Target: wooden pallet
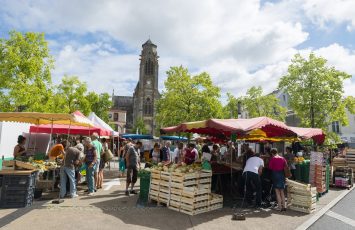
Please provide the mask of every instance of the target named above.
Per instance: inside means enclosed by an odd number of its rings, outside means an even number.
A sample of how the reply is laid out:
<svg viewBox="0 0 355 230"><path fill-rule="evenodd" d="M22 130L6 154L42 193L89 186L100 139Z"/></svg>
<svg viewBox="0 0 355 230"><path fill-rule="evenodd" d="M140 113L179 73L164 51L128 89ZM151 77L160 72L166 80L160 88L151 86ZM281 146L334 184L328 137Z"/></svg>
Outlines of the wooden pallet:
<svg viewBox="0 0 355 230"><path fill-rule="evenodd" d="M171 186L170 191L171 195L172 194L181 196L182 192L182 189L172 188Z"/></svg>
<svg viewBox="0 0 355 230"><path fill-rule="evenodd" d="M182 195L181 198L181 202L183 202L187 204L193 204L197 202L208 201L209 199L209 194L203 194L205 195L200 195L193 197L187 197Z"/></svg>

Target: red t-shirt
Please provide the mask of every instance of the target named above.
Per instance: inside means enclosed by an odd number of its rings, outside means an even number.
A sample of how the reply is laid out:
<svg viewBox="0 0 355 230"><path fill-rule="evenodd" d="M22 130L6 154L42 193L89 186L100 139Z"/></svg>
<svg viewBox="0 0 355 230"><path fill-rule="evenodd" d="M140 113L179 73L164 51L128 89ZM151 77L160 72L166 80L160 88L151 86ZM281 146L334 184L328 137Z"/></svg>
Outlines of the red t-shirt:
<svg viewBox="0 0 355 230"><path fill-rule="evenodd" d="M270 161L269 162L269 169L275 171L280 171L284 170L284 169L287 164L286 160L284 160L286 159L280 156L275 156L277 157L272 157Z"/></svg>

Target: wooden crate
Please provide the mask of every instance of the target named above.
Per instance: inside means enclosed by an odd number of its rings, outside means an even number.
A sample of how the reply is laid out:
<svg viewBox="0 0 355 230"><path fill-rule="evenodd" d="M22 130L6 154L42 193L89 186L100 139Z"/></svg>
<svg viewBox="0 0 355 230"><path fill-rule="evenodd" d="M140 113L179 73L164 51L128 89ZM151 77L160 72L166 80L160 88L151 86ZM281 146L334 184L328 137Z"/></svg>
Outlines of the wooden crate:
<svg viewBox="0 0 355 230"><path fill-rule="evenodd" d="M313 213L316 209L317 208L306 208L294 205L290 205L289 208L290 209L292 210L301 212L311 214L309 213Z"/></svg>
<svg viewBox="0 0 355 230"><path fill-rule="evenodd" d="M179 196L180 195L170 194L170 199L171 201L178 202L180 205L181 199L181 195Z"/></svg>
<svg viewBox="0 0 355 230"><path fill-rule="evenodd" d="M162 186L170 188L170 181L160 180L160 181L159 185Z"/></svg>
<svg viewBox="0 0 355 230"><path fill-rule="evenodd" d="M149 197L150 200L157 201L158 202L159 201L159 197L156 195L150 194Z"/></svg>
<svg viewBox="0 0 355 230"><path fill-rule="evenodd" d="M170 188L169 187L161 186L159 188L159 192L170 194Z"/></svg>
<svg viewBox="0 0 355 230"><path fill-rule="evenodd" d="M151 179L151 185L155 185L159 186L160 184L160 180L158 179Z"/></svg>
<svg viewBox="0 0 355 230"><path fill-rule="evenodd" d="M173 188L179 189L183 189L183 187L184 187L182 183L178 182L171 181L170 183L170 187Z"/></svg>
<svg viewBox="0 0 355 230"><path fill-rule="evenodd" d="M149 194L154 196L158 196L159 194L159 190L150 189Z"/></svg>
<svg viewBox="0 0 355 230"><path fill-rule="evenodd" d="M180 212L191 216L196 215L203 213L205 213L209 211L209 207L205 207L192 210L185 210L185 209L181 207L180 210Z"/></svg>
<svg viewBox="0 0 355 230"><path fill-rule="evenodd" d="M160 179L163 180L170 181L171 177L171 173L170 172L166 172L162 171L160 175Z"/></svg>
<svg viewBox="0 0 355 230"><path fill-rule="evenodd" d="M193 196L195 197L190 197L182 196L185 194L182 194L181 198L181 202L183 202L187 204L193 204L197 202L207 201L209 200L209 196L208 194Z"/></svg>
<svg viewBox="0 0 355 230"><path fill-rule="evenodd" d="M223 196L218 194L211 193L209 196L209 205L220 204L221 202L223 206Z"/></svg>
<svg viewBox="0 0 355 230"><path fill-rule="evenodd" d="M161 186L155 184L151 184L150 187L151 190L154 190L159 191L159 187Z"/></svg>
<svg viewBox="0 0 355 230"><path fill-rule="evenodd" d="M178 188L172 188L171 186L170 191L170 193L173 194L181 196L182 192L182 189Z"/></svg>
<svg viewBox="0 0 355 230"><path fill-rule="evenodd" d="M168 193L164 193L166 192L159 191L159 198L168 199L166 200L170 199L170 194Z"/></svg>
<svg viewBox="0 0 355 230"><path fill-rule="evenodd" d="M209 206L209 211L213 211L216 210L224 208L223 207L223 203L215 203L217 204L213 204Z"/></svg>
<svg viewBox="0 0 355 230"><path fill-rule="evenodd" d="M182 195L186 197L194 197L198 195L210 194L210 190L208 189L201 189L190 187L192 188L188 187L184 187L182 191Z"/></svg>

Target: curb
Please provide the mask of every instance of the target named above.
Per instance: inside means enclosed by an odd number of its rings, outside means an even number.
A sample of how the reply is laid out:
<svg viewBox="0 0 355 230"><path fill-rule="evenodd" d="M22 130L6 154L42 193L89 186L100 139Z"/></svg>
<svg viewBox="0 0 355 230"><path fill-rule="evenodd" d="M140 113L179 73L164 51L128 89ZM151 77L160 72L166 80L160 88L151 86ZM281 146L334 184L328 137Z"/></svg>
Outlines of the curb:
<svg viewBox="0 0 355 230"><path fill-rule="evenodd" d="M305 222L296 228L296 230L305 230L309 228L311 226L327 212L333 207L348 194L352 191L355 187L350 188L352 189L347 190L342 193L336 198L329 203L313 216Z"/></svg>

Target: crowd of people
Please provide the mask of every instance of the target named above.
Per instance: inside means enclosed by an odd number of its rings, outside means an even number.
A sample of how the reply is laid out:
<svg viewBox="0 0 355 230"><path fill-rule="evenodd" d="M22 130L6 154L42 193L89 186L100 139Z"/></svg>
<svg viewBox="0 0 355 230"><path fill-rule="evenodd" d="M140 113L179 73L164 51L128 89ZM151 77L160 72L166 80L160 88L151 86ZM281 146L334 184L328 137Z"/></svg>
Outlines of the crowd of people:
<svg viewBox="0 0 355 230"><path fill-rule="evenodd" d="M261 207L263 184L261 179L267 177L271 178L273 188L275 192L278 206L278 210L282 211L286 210L284 188L285 190L285 168L289 169L294 176L295 165L293 161L294 156L290 147L286 148L285 158L279 155L277 150L268 145L264 146L265 155L259 156L246 144L241 146L241 153L238 154L233 142L229 141L226 145L213 144L206 142L188 143L178 142L174 148L169 140L163 144L156 142L148 154L149 162L146 162L145 167L149 167L153 164L157 164L161 162L169 162L178 164L183 163L187 165L202 161L217 162L222 161L228 163L241 160L243 169L242 178L242 186L247 203L255 207ZM76 183L80 177L79 170L86 169L87 193L90 196L94 195L97 190L102 188L104 174L103 171L106 163L104 159L103 154L108 151L109 147L106 139L102 138L100 142L97 132L90 137L86 137L83 139L77 138L73 144L66 140L57 139L57 143L51 149L48 154L49 159L63 159L63 165L60 172L60 196L77 197L76 188ZM125 194L128 195L137 193L134 189L135 183L137 182L138 172L141 167L141 161L144 157L143 143L139 141L135 142L129 139L121 144L117 152L119 160L119 177L126 177L126 187ZM18 144L14 149L14 157L22 156L26 153L25 146L26 138L22 136L18 136ZM255 197L255 204L252 203Z"/></svg>

